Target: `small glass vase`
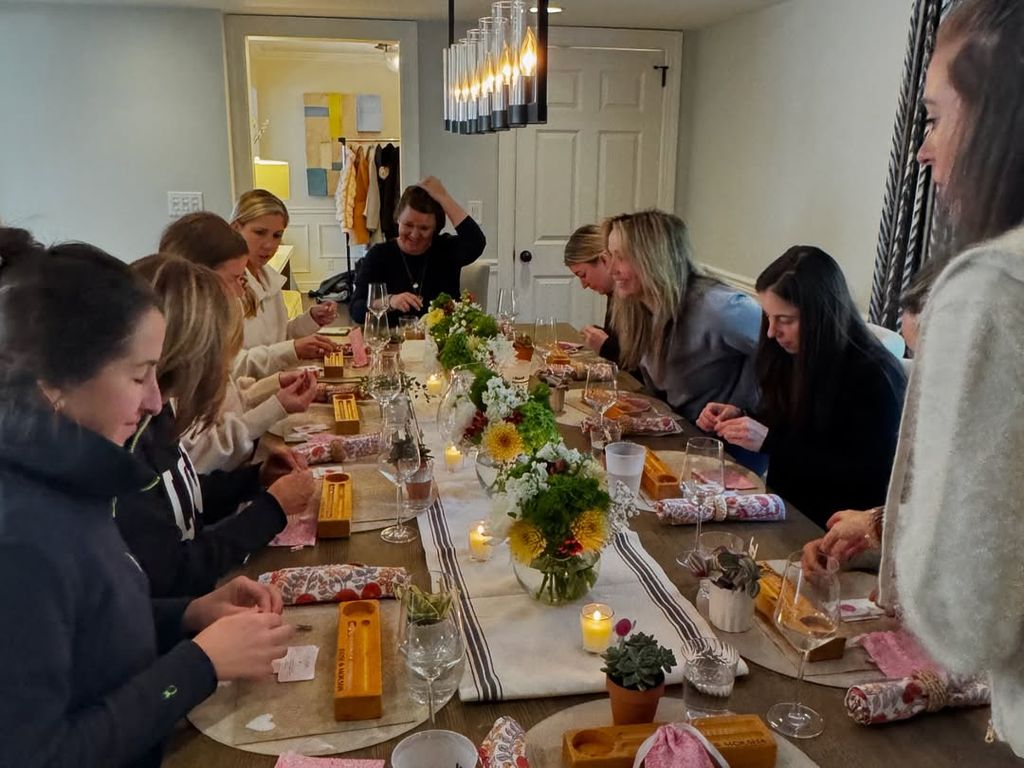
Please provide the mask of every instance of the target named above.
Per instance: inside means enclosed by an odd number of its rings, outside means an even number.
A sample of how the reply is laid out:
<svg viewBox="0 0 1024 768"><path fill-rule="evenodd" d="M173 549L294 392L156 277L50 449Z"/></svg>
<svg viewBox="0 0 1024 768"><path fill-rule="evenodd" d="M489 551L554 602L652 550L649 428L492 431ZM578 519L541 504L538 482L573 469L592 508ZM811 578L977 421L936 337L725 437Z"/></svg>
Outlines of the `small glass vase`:
<svg viewBox="0 0 1024 768"><path fill-rule="evenodd" d="M529 564L522 563L512 557L513 568L516 578L525 591L535 600L550 605L559 605L576 601L587 595L597 581L600 569L600 552L594 551L566 558L559 558L544 556L537 558Z"/></svg>
<svg viewBox="0 0 1024 768"><path fill-rule="evenodd" d="M484 491L490 496L495 492L498 475L501 468L501 464L493 459L486 451L480 450L476 453L475 467L476 475Z"/></svg>

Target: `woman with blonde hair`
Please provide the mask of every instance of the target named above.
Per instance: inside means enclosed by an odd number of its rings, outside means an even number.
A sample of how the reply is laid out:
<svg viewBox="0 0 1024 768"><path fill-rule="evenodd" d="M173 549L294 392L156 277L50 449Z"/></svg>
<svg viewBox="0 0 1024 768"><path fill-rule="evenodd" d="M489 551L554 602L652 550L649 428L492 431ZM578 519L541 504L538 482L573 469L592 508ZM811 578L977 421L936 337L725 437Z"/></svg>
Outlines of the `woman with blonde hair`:
<svg viewBox="0 0 1024 768"><path fill-rule="evenodd" d="M290 371L271 375L259 381L237 374L239 367L236 356L233 376L229 377L223 405L214 423L201 428L197 425L183 435L182 443L199 473L222 469L233 469L251 458L257 441L274 424L290 414L306 411L316 393L315 378L307 371ZM245 289L248 247L243 237L218 215L205 211L186 215L172 223L165 229L160 241L161 251L210 268L220 277L223 287L234 304L240 299ZM240 351L240 356L253 356L266 347ZM241 334L241 312L233 332Z"/></svg>
<svg viewBox="0 0 1024 768"><path fill-rule="evenodd" d="M254 465L228 472L198 473L179 439L187 430L203 430L216 422L227 390L228 368L242 339L237 304L227 297L215 272L170 255L157 254L132 263L132 271L146 280L162 302L167 329L156 373L164 404L162 411L143 425L130 444L131 451L158 476L156 482L139 491L117 498L116 518L123 537L149 579L153 596L180 596L201 594L211 589L226 572L242 564L251 553L267 544L286 524L286 515L304 511L314 485L309 470L300 470L277 454L260 466ZM269 483L282 469L288 473Z"/></svg>
<svg viewBox="0 0 1024 768"><path fill-rule="evenodd" d="M751 297L700 274L692 265L690 241L686 227L680 217L658 210L648 210L612 217L603 224L615 287L612 327L623 344L620 354L622 368L640 368L647 387L668 402L675 411L694 422L709 401L734 402L742 408L753 408L757 402L754 360L761 324L761 310Z"/></svg>
<svg viewBox="0 0 1024 768"><path fill-rule="evenodd" d="M332 340L314 333L321 327L335 321L338 310L334 302L327 301L313 306L309 311L289 321L282 293L287 280L269 266L289 221L287 209L282 201L266 190L255 189L243 193L236 202L229 220L230 224L244 239L248 246L244 294L242 300L245 318L243 348L248 349L261 346L269 346L285 358L271 361L276 366L271 370L248 370L247 375L264 376L288 366L292 351L299 359L315 359L335 350ZM288 340L295 340L290 344L283 344Z"/></svg>
<svg viewBox="0 0 1024 768"><path fill-rule="evenodd" d="M611 328L611 321L614 293L614 284L610 268L610 258L607 251L605 235L600 225L589 224L577 228L566 242L564 253L564 263L579 280L582 287L593 291L607 298L604 326L587 325L581 331L587 346L602 357L619 363L619 347L618 340Z"/></svg>

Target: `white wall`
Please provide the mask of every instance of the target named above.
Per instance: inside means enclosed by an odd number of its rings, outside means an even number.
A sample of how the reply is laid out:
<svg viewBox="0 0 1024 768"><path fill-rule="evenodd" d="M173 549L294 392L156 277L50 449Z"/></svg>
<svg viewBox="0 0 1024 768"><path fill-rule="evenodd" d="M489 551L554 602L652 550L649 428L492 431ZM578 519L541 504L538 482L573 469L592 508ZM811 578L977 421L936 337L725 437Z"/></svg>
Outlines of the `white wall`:
<svg viewBox="0 0 1024 768"><path fill-rule="evenodd" d="M688 149L680 153L680 211L690 225L698 260L752 279L791 244L820 245L841 263L859 305L866 306L869 297L881 207L910 15L910 0L790 0L691 34L686 40L683 139Z"/></svg>
<svg viewBox="0 0 1024 768"><path fill-rule="evenodd" d="M206 208L227 214L231 206L221 16L215 11L33 5L29 7L0 5L0 179L0 220L30 229L43 240L80 239L96 244L129 261L154 251L161 231L168 222L166 191L202 191Z"/></svg>

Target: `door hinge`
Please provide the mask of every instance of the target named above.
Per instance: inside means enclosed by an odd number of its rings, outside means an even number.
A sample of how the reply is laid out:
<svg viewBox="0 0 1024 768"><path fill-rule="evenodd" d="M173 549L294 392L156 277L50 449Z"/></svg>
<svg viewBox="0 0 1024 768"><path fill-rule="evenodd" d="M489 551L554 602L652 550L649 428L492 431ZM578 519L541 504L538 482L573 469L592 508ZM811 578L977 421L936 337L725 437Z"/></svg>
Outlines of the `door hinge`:
<svg viewBox="0 0 1024 768"><path fill-rule="evenodd" d="M653 68L660 71L661 75L661 86L662 88L666 87L667 79L667 72L670 66L666 65L654 65Z"/></svg>

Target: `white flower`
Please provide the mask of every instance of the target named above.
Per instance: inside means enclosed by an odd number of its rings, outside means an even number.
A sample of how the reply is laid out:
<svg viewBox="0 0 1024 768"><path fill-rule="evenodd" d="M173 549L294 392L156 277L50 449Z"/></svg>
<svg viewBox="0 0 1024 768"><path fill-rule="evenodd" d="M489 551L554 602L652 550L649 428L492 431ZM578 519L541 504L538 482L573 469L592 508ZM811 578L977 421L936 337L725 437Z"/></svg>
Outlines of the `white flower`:
<svg viewBox="0 0 1024 768"><path fill-rule="evenodd" d="M461 437L470 426L475 416L477 409L475 405L470 399L466 398L459 401L456 406L452 421L452 434Z"/></svg>
<svg viewBox="0 0 1024 768"><path fill-rule="evenodd" d="M495 376L488 380L485 391L480 395L485 406L485 413L489 421L506 419L512 414L514 410L526 402L526 396L520 389L504 381L501 377Z"/></svg>
<svg viewBox="0 0 1024 768"><path fill-rule="evenodd" d="M492 508L489 523L491 535L497 540L493 543L498 543L506 538L509 529L516 518L518 507L514 506L508 494L496 494L492 499Z"/></svg>

